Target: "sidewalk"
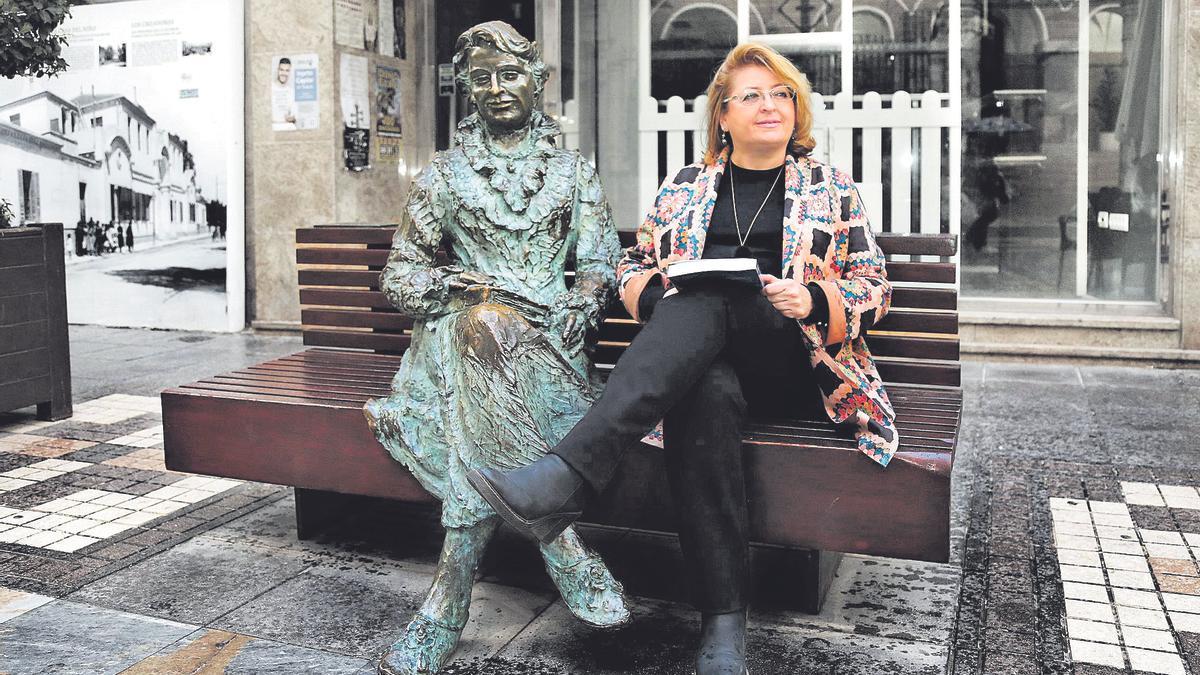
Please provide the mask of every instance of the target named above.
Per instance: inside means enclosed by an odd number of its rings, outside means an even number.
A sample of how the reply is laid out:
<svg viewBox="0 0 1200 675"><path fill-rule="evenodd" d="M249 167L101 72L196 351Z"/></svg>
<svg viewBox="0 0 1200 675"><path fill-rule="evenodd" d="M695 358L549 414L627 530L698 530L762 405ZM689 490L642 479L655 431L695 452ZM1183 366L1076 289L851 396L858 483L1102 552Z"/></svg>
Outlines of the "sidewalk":
<svg viewBox="0 0 1200 675"><path fill-rule="evenodd" d="M156 394L163 388L300 350L296 337L71 327L76 416L58 424L33 423L30 410L0 418L0 673L373 672L371 660L397 636L428 587L442 537L434 510L398 506L373 509L316 542L296 540L290 489L177 474L162 466L161 421ZM1200 371L966 363L964 429L955 471L952 562L942 565L847 555L820 616L783 612L752 612L751 673L759 674L1070 673L1101 675L1126 672L1200 673L1200 496L1194 462L1200 419ZM555 595L528 543L505 537L491 547L475 591L471 619L454 662L445 672L460 675L583 673L687 673L696 638L695 618L685 605L636 597L633 625L614 632L591 631L573 619ZM669 558L672 546L659 539L626 537L620 548Z"/></svg>

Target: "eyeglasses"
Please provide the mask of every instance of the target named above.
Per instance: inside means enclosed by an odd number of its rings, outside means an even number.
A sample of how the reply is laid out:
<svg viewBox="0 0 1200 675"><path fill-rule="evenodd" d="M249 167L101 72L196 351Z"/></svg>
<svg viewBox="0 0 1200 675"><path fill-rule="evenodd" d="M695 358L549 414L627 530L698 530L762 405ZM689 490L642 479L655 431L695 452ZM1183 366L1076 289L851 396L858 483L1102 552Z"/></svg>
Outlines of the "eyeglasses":
<svg viewBox="0 0 1200 675"><path fill-rule="evenodd" d="M724 99L722 103L728 103L732 101L737 101L742 105L747 107L760 104L764 101L764 96L769 96L771 100L778 104L782 104L793 101L796 97L796 92L790 87L786 85L780 85L771 89L765 93L758 89L754 88L746 88L742 94L730 96Z"/></svg>

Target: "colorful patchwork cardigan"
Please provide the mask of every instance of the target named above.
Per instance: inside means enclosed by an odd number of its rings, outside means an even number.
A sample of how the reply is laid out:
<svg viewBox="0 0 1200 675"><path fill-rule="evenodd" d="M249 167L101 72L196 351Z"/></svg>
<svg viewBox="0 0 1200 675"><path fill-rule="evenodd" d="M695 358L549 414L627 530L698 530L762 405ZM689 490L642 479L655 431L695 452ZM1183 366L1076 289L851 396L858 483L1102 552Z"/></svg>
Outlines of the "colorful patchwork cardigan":
<svg viewBox="0 0 1200 675"><path fill-rule="evenodd" d="M803 283L816 282L825 293L830 313L827 327L800 324L810 347L811 360L828 416L834 423L853 425L859 450L884 467L889 463L899 444L894 412L864 338L866 331L888 312L892 290L886 274L883 254L874 239L857 188L848 174L809 158L789 156L786 162L785 200L782 251L782 277L801 279ZM621 301L636 320L639 295L655 275L669 288L664 271L674 261L701 258L707 230L728 159L728 150L714 164L692 163L662 183L652 209L638 231L637 244L626 251L617 269Z"/></svg>

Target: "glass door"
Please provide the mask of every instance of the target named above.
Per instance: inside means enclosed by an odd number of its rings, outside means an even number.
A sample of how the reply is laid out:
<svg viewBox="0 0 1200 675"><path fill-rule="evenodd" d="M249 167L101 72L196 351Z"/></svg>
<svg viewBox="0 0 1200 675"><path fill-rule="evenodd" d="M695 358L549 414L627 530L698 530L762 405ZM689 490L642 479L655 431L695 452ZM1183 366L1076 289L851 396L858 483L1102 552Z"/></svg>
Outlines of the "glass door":
<svg viewBox="0 0 1200 675"><path fill-rule="evenodd" d="M1061 0L1022 2L964 0L962 41L963 121L962 273L964 296L985 298L1149 302L1156 299L1159 249L1159 147L1162 82L1163 1L1157 0Z"/></svg>

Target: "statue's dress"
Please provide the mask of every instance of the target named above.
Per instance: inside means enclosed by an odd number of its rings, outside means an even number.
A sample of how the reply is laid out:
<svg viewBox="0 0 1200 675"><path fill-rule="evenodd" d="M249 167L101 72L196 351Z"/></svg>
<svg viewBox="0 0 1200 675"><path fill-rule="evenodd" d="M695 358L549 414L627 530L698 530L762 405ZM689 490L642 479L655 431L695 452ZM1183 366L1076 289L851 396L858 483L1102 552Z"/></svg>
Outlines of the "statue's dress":
<svg viewBox="0 0 1200 675"><path fill-rule="evenodd" d="M443 501L442 522L445 527L467 527L495 514L465 479L468 469L486 466L508 469L529 463L552 448L591 406L597 382L587 352L564 348L560 334L563 318L571 308L581 309L593 328L612 288L620 246L594 168L576 152L556 149L551 140L559 129L549 118L535 112L530 136L520 147L506 156L489 147L476 114L460 123L456 148L438 153L429 167L416 178L381 281L383 291L399 311L415 319L411 343L392 382L392 394L365 404L376 420L376 436L394 458L406 466L428 491ZM467 301L447 288L446 279L465 269L491 275L500 291L481 304ZM576 260L577 285L567 291L563 272L570 257ZM434 257L441 244L447 248L451 264L440 266Z"/></svg>

